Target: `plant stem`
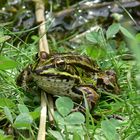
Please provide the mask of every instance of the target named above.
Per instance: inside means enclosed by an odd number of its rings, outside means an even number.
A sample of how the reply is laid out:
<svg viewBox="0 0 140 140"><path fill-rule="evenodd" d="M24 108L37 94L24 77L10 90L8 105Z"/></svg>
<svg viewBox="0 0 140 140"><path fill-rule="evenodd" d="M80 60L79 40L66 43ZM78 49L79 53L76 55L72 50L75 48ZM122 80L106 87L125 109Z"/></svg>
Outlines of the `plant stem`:
<svg viewBox="0 0 140 140"><path fill-rule="evenodd" d="M40 122L38 135L37 140L45 140L46 126L46 115L47 111L46 104L46 93L43 91L41 91L41 111Z"/></svg>

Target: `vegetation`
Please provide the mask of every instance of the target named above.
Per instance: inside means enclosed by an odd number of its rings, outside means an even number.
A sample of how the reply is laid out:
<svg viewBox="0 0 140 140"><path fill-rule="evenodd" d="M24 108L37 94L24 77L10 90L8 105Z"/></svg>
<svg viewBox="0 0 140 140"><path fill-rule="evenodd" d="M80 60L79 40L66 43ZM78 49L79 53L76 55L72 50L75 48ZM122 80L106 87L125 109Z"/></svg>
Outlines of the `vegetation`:
<svg viewBox="0 0 140 140"><path fill-rule="evenodd" d="M68 39L68 37L58 41L51 36L49 39L49 43L52 52L75 52L81 54L85 54L96 60L102 70L113 69L116 71L120 88L120 93L117 95L106 92L102 95L100 100L91 113L87 108L84 116L81 112L75 112L71 113L75 103L69 97L60 97L55 101L56 111L54 116L55 120L53 126L47 120L46 138L52 140L87 140L91 139L100 140L140 140L140 126L139 128L140 120L140 96L139 98L140 90L139 80L140 78L140 54L139 56L140 48L139 49L140 41L140 33L135 32L135 30L131 30L132 27L125 26L120 22L109 24L111 25L106 28L98 26L98 30L86 34L81 40L80 44L69 47L63 46ZM35 28L29 29L27 36L22 36L26 31L15 32L10 30L8 26L4 26L0 25L0 140L9 140L16 139L20 140L25 139L31 140L36 139L38 131L40 112L40 98L39 94L33 95L24 91L22 88L16 85L16 79L19 74L27 65L32 64L35 60L36 53L38 52L37 47L39 39L38 35L31 33L36 30ZM69 6L69 0L66 1L68 8ZM69 38L73 37L71 34Z"/></svg>

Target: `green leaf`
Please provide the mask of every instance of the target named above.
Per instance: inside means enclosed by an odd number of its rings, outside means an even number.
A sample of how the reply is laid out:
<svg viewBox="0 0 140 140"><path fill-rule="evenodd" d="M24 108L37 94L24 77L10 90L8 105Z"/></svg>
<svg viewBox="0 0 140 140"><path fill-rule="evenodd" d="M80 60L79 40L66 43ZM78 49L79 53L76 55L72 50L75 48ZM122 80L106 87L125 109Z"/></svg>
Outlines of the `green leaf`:
<svg viewBox="0 0 140 140"><path fill-rule="evenodd" d="M3 129L2 131L0 128L0 134L4 134L5 133Z"/></svg>
<svg viewBox="0 0 140 140"><path fill-rule="evenodd" d="M33 120L35 120L40 117L40 112L30 112L31 117L32 115Z"/></svg>
<svg viewBox="0 0 140 140"><path fill-rule="evenodd" d="M138 43L140 43L140 33L136 34L136 37L135 37Z"/></svg>
<svg viewBox="0 0 140 140"><path fill-rule="evenodd" d="M39 106L38 108L34 108L36 109L32 112L30 112L31 117L32 115L33 120L34 120L40 117L40 113L41 109Z"/></svg>
<svg viewBox="0 0 140 140"><path fill-rule="evenodd" d="M64 118L61 114L60 116L60 112L59 114L56 110L54 113L54 115L55 121L59 124L64 125Z"/></svg>
<svg viewBox="0 0 140 140"><path fill-rule="evenodd" d="M73 108L74 105L72 100L68 97L60 97L56 100L55 104L56 102L56 107L59 113L63 116L64 116L68 115Z"/></svg>
<svg viewBox="0 0 140 140"><path fill-rule="evenodd" d="M23 104L18 104L18 108L21 114L22 113L29 113L29 111L27 107Z"/></svg>
<svg viewBox="0 0 140 140"><path fill-rule="evenodd" d="M4 107L4 112L6 116L6 117L13 125L13 118L11 112L7 106Z"/></svg>
<svg viewBox="0 0 140 140"><path fill-rule="evenodd" d="M125 28L121 26L120 27L120 31L127 37L134 40L135 39L133 35Z"/></svg>
<svg viewBox="0 0 140 140"><path fill-rule="evenodd" d="M140 140L140 137L139 132L131 132L127 138L124 140Z"/></svg>
<svg viewBox="0 0 140 140"><path fill-rule="evenodd" d="M30 129L31 125L33 121L33 119L29 114L25 113L20 113L22 114L18 115L14 123L14 127L18 129Z"/></svg>
<svg viewBox="0 0 140 140"><path fill-rule="evenodd" d="M81 140L81 138L77 132L74 132L73 136L73 140Z"/></svg>
<svg viewBox="0 0 140 140"><path fill-rule="evenodd" d="M36 35L32 35L31 38L32 40L37 41L39 40L39 37Z"/></svg>
<svg viewBox="0 0 140 140"><path fill-rule="evenodd" d="M52 130L48 130L49 133L58 140L64 140L61 133L57 131Z"/></svg>
<svg viewBox="0 0 140 140"><path fill-rule="evenodd" d="M97 42L98 44L99 33L97 32L90 32L92 33L88 33L86 36L86 38L88 41L92 41L91 42L96 44Z"/></svg>
<svg viewBox="0 0 140 140"><path fill-rule="evenodd" d="M101 122L101 128L105 136L108 140L118 140L119 138L118 134L116 130L116 128L118 125L118 123L116 123L117 125L116 127L115 123L112 122L112 120L105 120Z"/></svg>
<svg viewBox="0 0 140 140"><path fill-rule="evenodd" d="M110 26L109 27L106 33L106 35L107 39L111 38L119 32L120 23L119 25L119 23L115 23Z"/></svg>
<svg viewBox="0 0 140 140"><path fill-rule="evenodd" d="M2 108L6 106L9 108L14 108L15 106L14 101L13 103L10 99L6 98L0 98L0 107L2 107Z"/></svg>
<svg viewBox="0 0 140 140"><path fill-rule="evenodd" d="M65 117L65 121L70 124L81 124L85 122L85 118L83 114L79 112L74 112L69 115Z"/></svg>
<svg viewBox="0 0 140 140"><path fill-rule="evenodd" d="M104 57L106 54L106 50L102 49L104 48L96 47L88 46L87 48L86 46L86 51L88 55L89 56L93 58L94 59Z"/></svg>
<svg viewBox="0 0 140 140"><path fill-rule="evenodd" d="M0 134L0 140L14 140L13 136L9 136L11 135L7 136L2 134Z"/></svg>
<svg viewBox="0 0 140 140"><path fill-rule="evenodd" d="M6 57L2 56L0 56L0 70L5 70L15 68L17 66L17 62L14 61Z"/></svg>
<svg viewBox="0 0 140 140"><path fill-rule="evenodd" d="M112 126L113 124L115 128L120 126L121 124L118 120L111 118L113 119L108 120L112 123Z"/></svg>
<svg viewBox="0 0 140 140"><path fill-rule="evenodd" d="M2 43L10 39L11 37L6 35L4 36L0 36L0 43Z"/></svg>

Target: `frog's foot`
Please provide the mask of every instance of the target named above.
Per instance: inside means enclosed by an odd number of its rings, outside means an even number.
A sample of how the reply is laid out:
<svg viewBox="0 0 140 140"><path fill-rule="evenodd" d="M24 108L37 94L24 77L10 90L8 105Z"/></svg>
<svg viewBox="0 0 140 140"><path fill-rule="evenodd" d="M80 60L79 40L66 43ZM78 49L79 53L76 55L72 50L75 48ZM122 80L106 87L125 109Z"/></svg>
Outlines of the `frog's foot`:
<svg viewBox="0 0 140 140"><path fill-rule="evenodd" d="M99 96L96 92L94 88L95 87L93 87L89 85L80 85L82 86L75 87L75 92L82 94L84 95L82 96L86 98L84 99L83 99L82 103L82 107L80 107L85 109L87 107L88 104L88 106L89 110L93 109L93 108L96 104L99 99ZM86 106L86 101L87 103L87 104Z"/></svg>
<svg viewBox="0 0 140 140"><path fill-rule="evenodd" d="M98 75L97 82L97 87L100 88L104 89L109 92L111 91L112 92L119 93L120 90L118 84L117 83L117 79L115 71L111 70L107 70L107 71L104 72L106 73L101 73Z"/></svg>
<svg viewBox="0 0 140 140"><path fill-rule="evenodd" d="M25 68L18 76L16 80L16 84L21 87L22 87L23 90L27 92L30 92L32 90L30 89L34 87L31 85L35 84L33 83L33 79L30 72L30 66L29 66Z"/></svg>

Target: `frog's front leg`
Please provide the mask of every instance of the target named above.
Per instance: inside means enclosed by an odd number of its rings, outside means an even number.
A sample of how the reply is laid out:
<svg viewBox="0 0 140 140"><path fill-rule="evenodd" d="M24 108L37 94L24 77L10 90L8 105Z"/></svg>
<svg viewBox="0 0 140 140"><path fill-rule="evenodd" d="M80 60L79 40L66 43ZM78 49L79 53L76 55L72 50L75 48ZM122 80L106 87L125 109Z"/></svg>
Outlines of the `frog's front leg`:
<svg viewBox="0 0 140 140"><path fill-rule="evenodd" d="M18 76L16 80L16 84L21 87L22 87L23 90L29 92L30 92L29 88L30 90L32 86L31 85L33 82L33 78L30 71L30 66L29 66L25 68Z"/></svg>
<svg viewBox="0 0 140 140"><path fill-rule="evenodd" d="M89 109L89 110L93 109L93 108L96 104L99 99L99 94L97 94L93 86L87 85L80 85L82 86L74 87L74 90L75 92L80 94L83 95L84 98L84 95L87 102ZM83 107L85 110L86 106L85 101L83 97L82 105L82 109Z"/></svg>

